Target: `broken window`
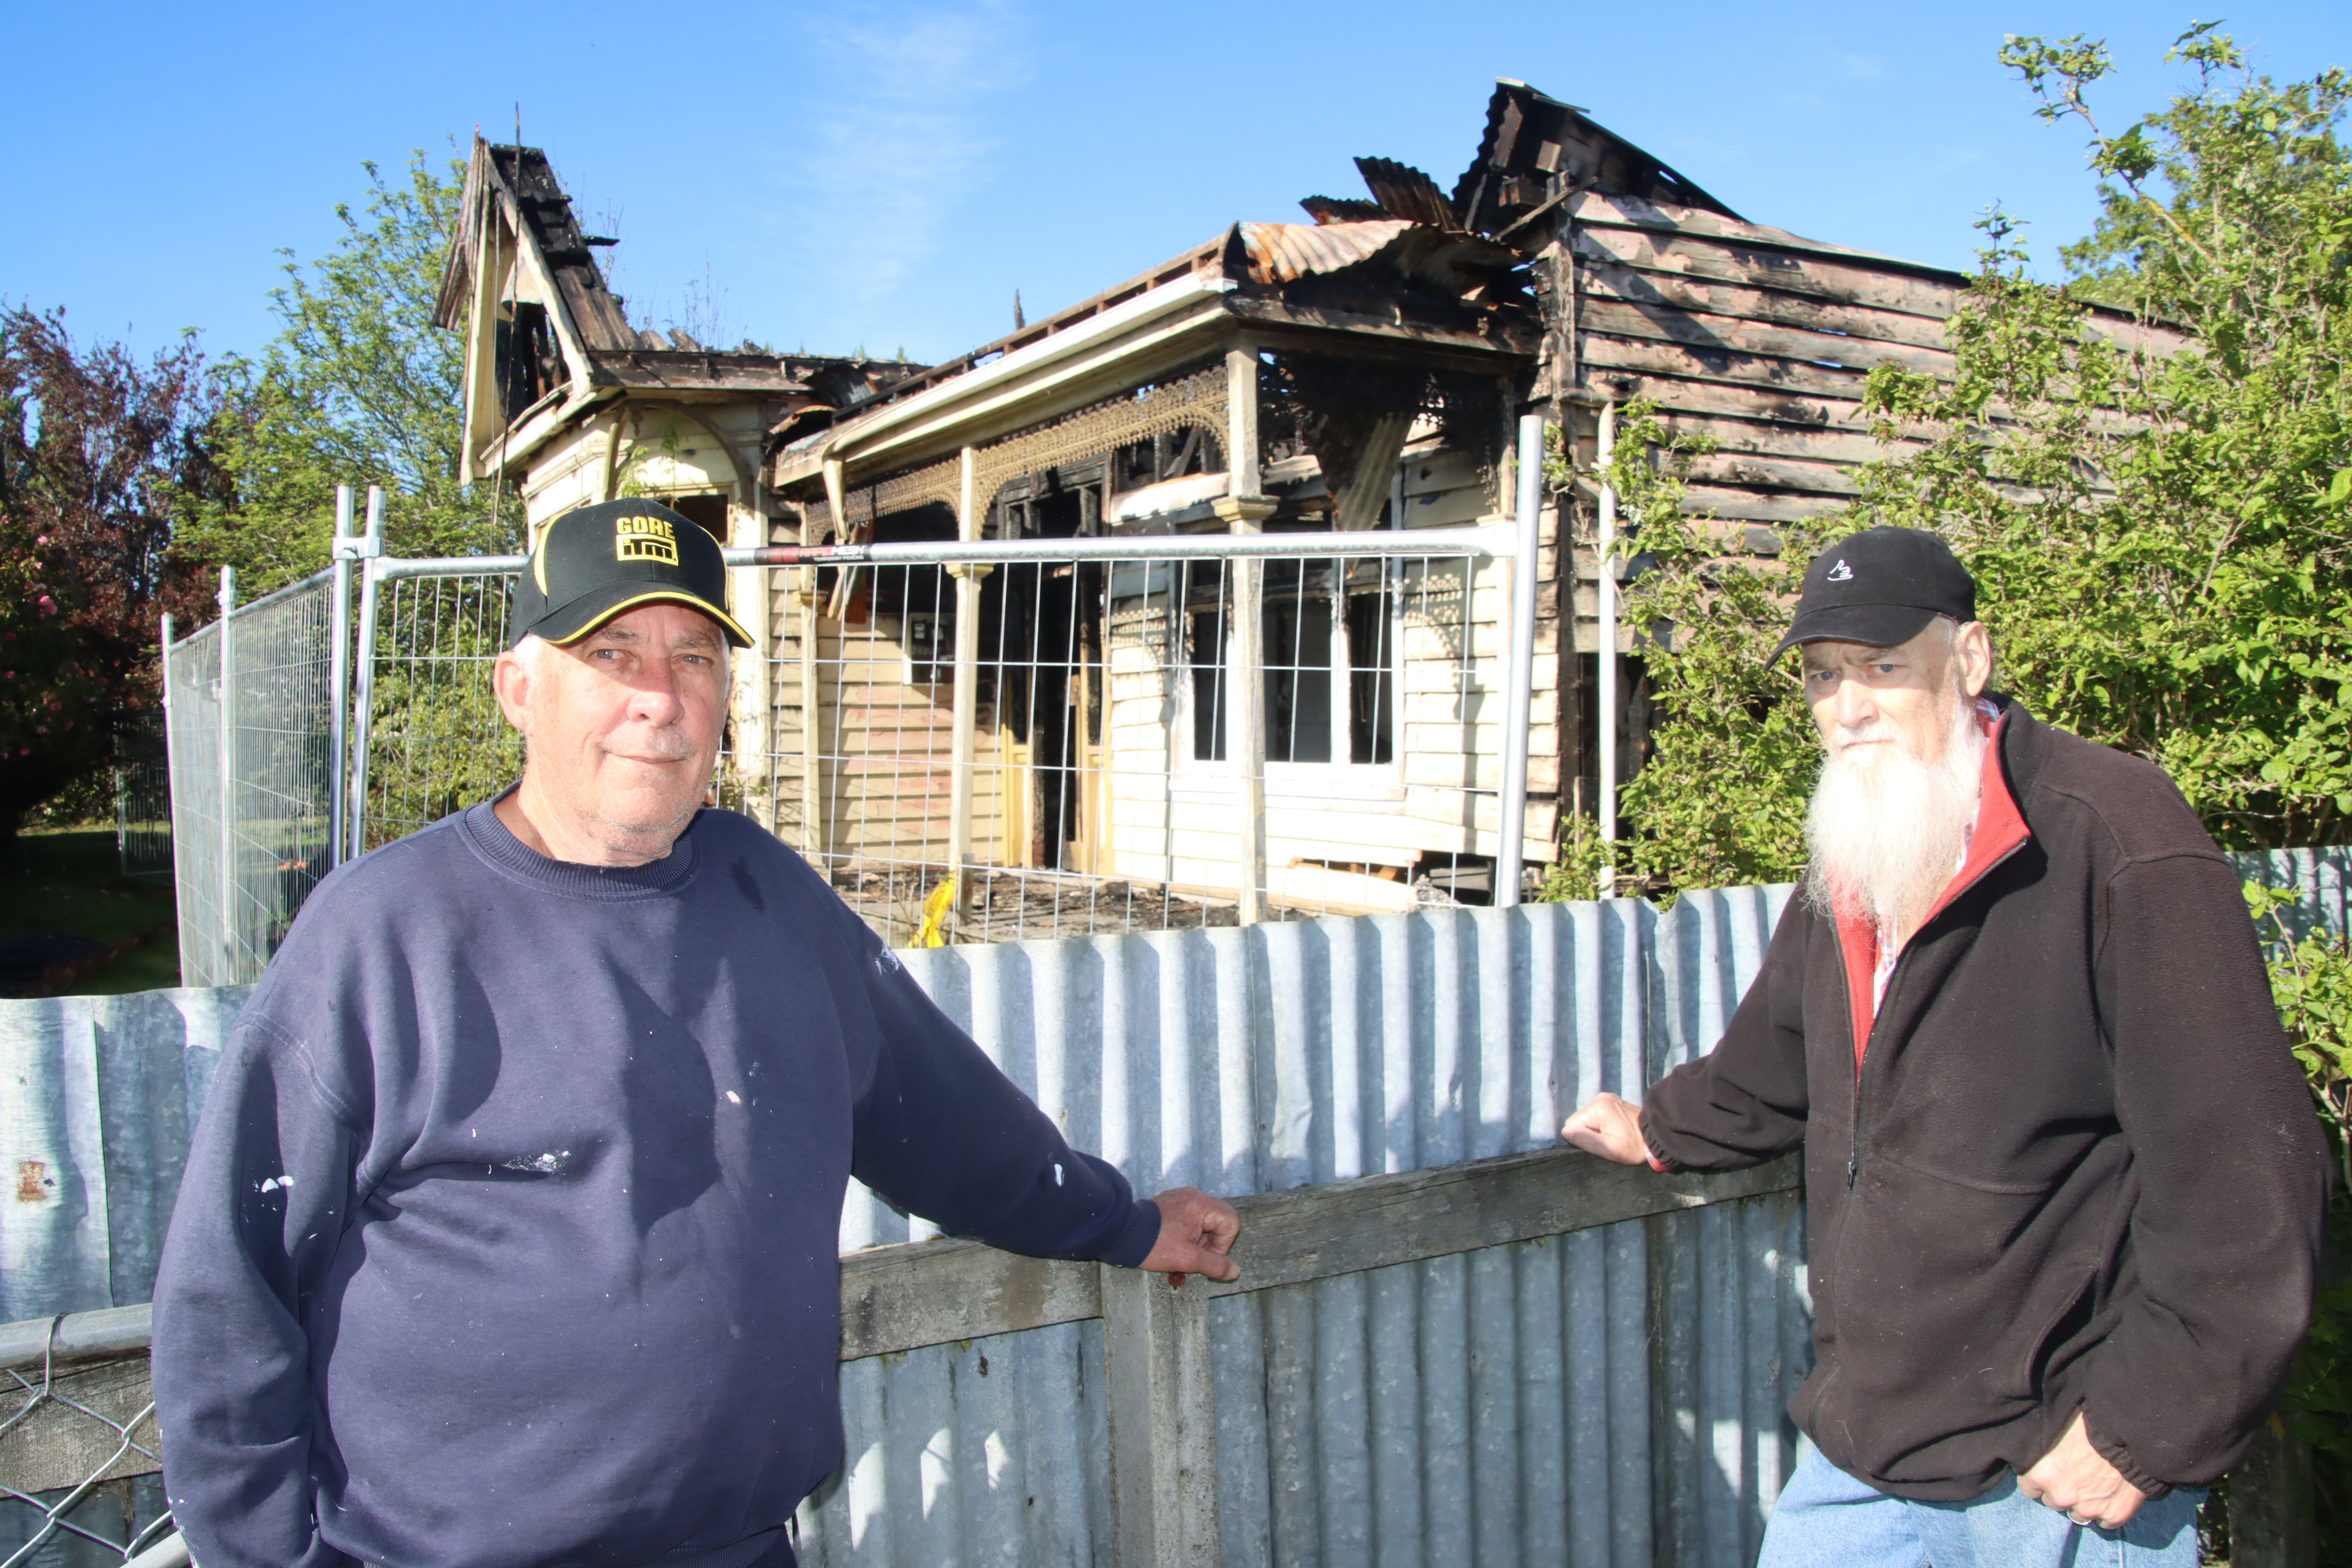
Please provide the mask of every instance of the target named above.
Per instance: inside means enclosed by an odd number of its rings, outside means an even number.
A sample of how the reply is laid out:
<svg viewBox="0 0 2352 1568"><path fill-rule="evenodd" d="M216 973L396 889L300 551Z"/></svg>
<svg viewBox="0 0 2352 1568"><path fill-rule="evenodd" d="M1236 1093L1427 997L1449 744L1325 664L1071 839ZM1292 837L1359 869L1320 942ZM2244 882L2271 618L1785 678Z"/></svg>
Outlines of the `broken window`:
<svg viewBox="0 0 2352 1568"><path fill-rule="evenodd" d="M1206 426L1192 425L1120 447L1109 458L1111 489L1122 492L1174 479L1224 471L1222 444Z"/></svg>
<svg viewBox="0 0 2352 1568"><path fill-rule="evenodd" d="M504 419L509 424L566 381L562 364L543 304L514 300L496 327L495 359Z"/></svg>
<svg viewBox="0 0 2352 1568"><path fill-rule="evenodd" d="M728 541L728 500L722 493L663 496L662 502L697 524L724 545Z"/></svg>
<svg viewBox="0 0 2352 1568"><path fill-rule="evenodd" d="M1397 596L1388 581L1391 568L1382 562L1270 562L1263 570L1261 617L1262 699L1268 763L1383 764L1393 762ZM1192 757L1202 762L1226 760L1226 694L1230 609L1219 563L1191 567L1195 590L1186 599L1186 654L1192 701Z"/></svg>

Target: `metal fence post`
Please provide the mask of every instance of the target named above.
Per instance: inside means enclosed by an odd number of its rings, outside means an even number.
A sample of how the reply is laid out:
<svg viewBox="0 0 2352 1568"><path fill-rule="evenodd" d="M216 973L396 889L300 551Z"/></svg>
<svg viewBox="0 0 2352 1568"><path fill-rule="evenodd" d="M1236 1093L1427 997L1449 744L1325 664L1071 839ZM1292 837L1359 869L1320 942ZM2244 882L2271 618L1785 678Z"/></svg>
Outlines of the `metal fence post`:
<svg viewBox="0 0 2352 1568"><path fill-rule="evenodd" d="M217 930L218 958L213 984L235 984L235 917L236 881L235 863L235 784L236 776L235 734L235 671L232 634L236 596L234 567L222 566L217 599L219 609L219 725L220 853Z"/></svg>
<svg viewBox="0 0 2352 1568"><path fill-rule="evenodd" d="M1598 505L1597 552L1599 652L1597 692L1599 830L1602 843L1612 843L1617 838L1618 685L1617 583L1615 563L1612 559L1615 544L1617 496L1612 484L1602 482ZM1614 447L1616 405L1612 399L1602 407L1598 426L1598 462L1604 469L1612 460ZM1612 895L1615 872L1612 865L1604 865L1599 876L1599 893L1605 898Z"/></svg>
<svg viewBox="0 0 2352 1568"><path fill-rule="evenodd" d="M1214 1568L1221 1557L1216 1494L1217 1453L1207 1280L1187 1289L1172 1286L1168 1277L1104 1264L1100 1275L1112 1527L1111 1560L1116 1568Z"/></svg>
<svg viewBox="0 0 2352 1568"><path fill-rule="evenodd" d="M177 834L171 775L171 709L172 701L171 653L173 641L173 617L167 613L160 616L159 654L159 677L164 752L163 785L162 803L164 824L173 846L171 870L176 883L177 863L176 848Z"/></svg>
<svg viewBox="0 0 2352 1568"><path fill-rule="evenodd" d="M956 617L951 719L952 728L950 818L948 824L948 873L952 881L951 909L960 917L969 906L969 868L971 861L971 826L982 580L988 569L967 563L949 569L955 579ZM982 537L982 499L977 494L976 449L968 446L961 449L958 514L960 539L968 542ZM845 617L841 634L845 646L848 636ZM836 530L846 525L837 520Z"/></svg>
<svg viewBox="0 0 2352 1568"><path fill-rule="evenodd" d="M1517 905L1521 898L1532 705L1532 683L1544 422L1541 415L1528 414L1519 418L1517 500L1519 537L1512 566L1512 605L1503 722L1505 727L1498 847L1495 873L1494 901L1498 906Z"/></svg>
<svg viewBox="0 0 2352 1568"><path fill-rule="evenodd" d="M352 714L350 728L352 756L347 816L349 837L348 858L364 854L365 803L372 715L377 617L378 563L383 554L383 490L373 484L368 490L365 531L356 553L362 563Z"/></svg>
<svg viewBox="0 0 2352 1568"><path fill-rule="evenodd" d="M353 515L352 491L349 485L337 486L332 555L330 670L328 829L327 866L331 869L346 858L346 799L344 792L350 675L350 563L355 552L351 549Z"/></svg>

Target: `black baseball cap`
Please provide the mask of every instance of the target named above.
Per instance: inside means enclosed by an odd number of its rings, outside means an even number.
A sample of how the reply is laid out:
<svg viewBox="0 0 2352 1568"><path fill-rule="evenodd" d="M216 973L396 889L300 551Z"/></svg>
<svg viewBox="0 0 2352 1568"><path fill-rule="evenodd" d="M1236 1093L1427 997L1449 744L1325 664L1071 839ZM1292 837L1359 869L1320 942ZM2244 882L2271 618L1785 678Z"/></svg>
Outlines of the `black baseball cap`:
<svg viewBox="0 0 2352 1568"><path fill-rule="evenodd" d="M1975 582L1938 535L1923 530L1881 527L1853 534L1821 552L1808 568L1793 623L1767 662L1770 663L1794 645L1821 640L1840 640L1883 647L1898 645L1919 634L1938 615L1965 624L1977 619Z"/></svg>
<svg viewBox="0 0 2352 1568"><path fill-rule="evenodd" d="M556 645L567 645L587 636L618 615L649 603L676 603L701 611L716 621L732 645L750 648L753 640L725 610L726 567L719 544L707 531L677 512L646 499L625 499L576 508L555 518L542 531L516 586L507 631L509 648L531 634Z"/></svg>

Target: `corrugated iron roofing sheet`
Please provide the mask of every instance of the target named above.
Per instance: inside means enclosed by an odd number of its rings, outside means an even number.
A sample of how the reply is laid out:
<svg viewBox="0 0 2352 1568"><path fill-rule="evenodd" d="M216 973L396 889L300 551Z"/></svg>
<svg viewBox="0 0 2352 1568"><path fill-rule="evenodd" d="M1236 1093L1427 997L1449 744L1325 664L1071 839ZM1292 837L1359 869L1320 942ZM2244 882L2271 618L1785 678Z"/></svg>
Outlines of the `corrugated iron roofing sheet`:
<svg viewBox="0 0 2352 1568"><path fill-rule="evenodd" d="M1313 225L1244 223L1239 226L1247 255L1251 280L1259 283L1281 283L1317 274L1330 272L1370 259L1393 245L1416 225L1397 218L1367 221Z"/></svg>

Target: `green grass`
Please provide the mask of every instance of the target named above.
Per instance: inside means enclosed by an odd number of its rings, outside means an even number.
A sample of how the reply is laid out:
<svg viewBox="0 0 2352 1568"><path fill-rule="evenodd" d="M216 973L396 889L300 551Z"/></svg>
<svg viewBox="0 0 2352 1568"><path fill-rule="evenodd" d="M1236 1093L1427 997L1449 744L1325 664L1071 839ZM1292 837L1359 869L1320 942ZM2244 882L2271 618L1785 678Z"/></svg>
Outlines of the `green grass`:
<svg viewBox="0 0 2352 1568"><path fill-rule="evenodd" d="M109 942L165 925L166 931L72 988L79 994L111 994L176 986L180 984L175 906L168 876L141 879L137 883L121 883L115 834L110 828L29 829L19 836L12 848L0 849L0 937L62 931Z"/></svg>

